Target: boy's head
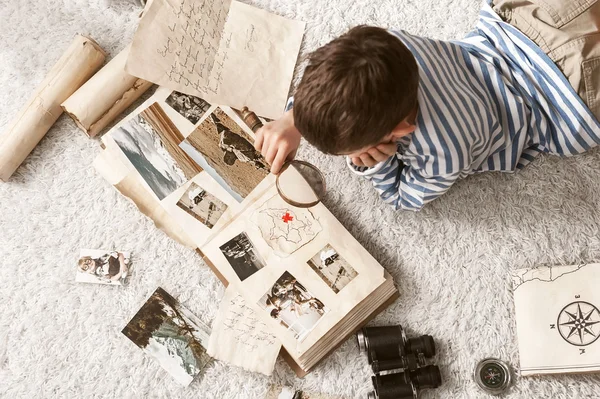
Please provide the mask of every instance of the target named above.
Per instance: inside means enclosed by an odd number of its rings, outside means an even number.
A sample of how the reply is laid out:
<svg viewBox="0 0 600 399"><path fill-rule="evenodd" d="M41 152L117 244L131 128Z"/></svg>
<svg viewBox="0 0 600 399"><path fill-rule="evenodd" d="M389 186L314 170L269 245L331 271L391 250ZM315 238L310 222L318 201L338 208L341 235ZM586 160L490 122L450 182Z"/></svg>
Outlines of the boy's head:
<svg viewBox="0 0 600 399"><path fill-rule="evenodd" d="M378 27L358 26L312 53L294 98L294 123L305 139L321 151L330 154L345 154L392 140L392 133L416 108L419 77L417 65L413 55L399 39L385 30Z"/></svg>

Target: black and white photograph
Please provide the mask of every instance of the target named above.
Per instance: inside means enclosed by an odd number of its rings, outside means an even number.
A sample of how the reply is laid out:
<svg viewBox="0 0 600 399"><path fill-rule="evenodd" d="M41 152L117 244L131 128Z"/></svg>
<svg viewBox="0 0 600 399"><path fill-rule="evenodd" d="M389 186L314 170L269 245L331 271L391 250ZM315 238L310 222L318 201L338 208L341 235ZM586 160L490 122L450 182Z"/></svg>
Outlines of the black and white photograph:
<svg viewBox="0 0 600 399"><path fill-rule="evenodd" d="M330 310L321 301L315 297L292 275L286 271L281 276L274 284L270 290L259 300L259 306L267 311L272 318L278 320L282 326L294 333L295 338L299 341L304 340L321 319L323 315Z"/></svg>
<svg viewBox="0 0 600 399"><path fill-rule="evenodd" d="M350 265L332 246L328 244L309 260L308 264L321 278L335 293L337 293L353 280L358 274Z"/></svg>
<svg viewBox="0 0 600 399"><path fill-rule="evenodd" d="M165 101L168 105L194 125L198 123L202 117L209 109L211 105L200 97L189 95L175 91L173 91Z"/></svg>
<svg viewBox="0 0 600 399"><path fill-rule="evenodd" d="M80 252L75 280L78 282L87 283L111 285L125 285L130 274L131 261L130 252L117 251L97 249L82 249Z"/></svg>
<svg viewBox="0 0 600 399"><path fill-rule="evenodd" d="M242 232L220 247L221 251L240 279L242 281L249 277L265 266L265 262L260 256L254 247L250 239L246 233Z"/></svg>
<svg viewBox="0 0 600 399"><path fill-rule="evenodd" d="M177 206L211 229L215 226L221 217L227 209L227 205L212 194L208 192L195 183L193 181L186 191L177 203Z"/></svg>
<svg viewBox="0 0 600 399"><path fill-rule="evenodd" d="M164 290L159 287L146 302L122 331L130 340L159 363L176 381L185 386L189 385L211 359L206 352L209 335L209 328L200 320Z"/></svg>
<svg viewBox="0 0 600 399"><path fill-rule="evenodd" d="M187 181L186 175L169 152L152 125L142 114L138 114L111 133L113 139L160 201L170 194Z"/></svg>
<svg viewBox="0 0 600 399"><path fill-rule="evenodd" d="M216 108L193 132L182 141L179 145L186 153L193 160L240 203L269 173L268 163L254 147L254 141L231 117L220 108Z"/></svg>

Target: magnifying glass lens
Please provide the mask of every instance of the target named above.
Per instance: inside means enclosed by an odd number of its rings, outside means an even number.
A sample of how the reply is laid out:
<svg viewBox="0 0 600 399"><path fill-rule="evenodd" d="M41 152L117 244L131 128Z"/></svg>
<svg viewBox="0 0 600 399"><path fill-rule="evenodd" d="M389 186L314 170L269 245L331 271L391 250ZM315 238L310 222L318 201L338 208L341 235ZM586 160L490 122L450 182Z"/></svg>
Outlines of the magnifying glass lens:
<svg viewBox="0 0 600 399"><path fill-rule="evenodd" d="M303 161L292 161L285 165L282 172L277 176L277 188L280 195L284 200L292 205L299 207L310 207L319 203L324 196L326 190L324 176L315 166Z"/></svg>

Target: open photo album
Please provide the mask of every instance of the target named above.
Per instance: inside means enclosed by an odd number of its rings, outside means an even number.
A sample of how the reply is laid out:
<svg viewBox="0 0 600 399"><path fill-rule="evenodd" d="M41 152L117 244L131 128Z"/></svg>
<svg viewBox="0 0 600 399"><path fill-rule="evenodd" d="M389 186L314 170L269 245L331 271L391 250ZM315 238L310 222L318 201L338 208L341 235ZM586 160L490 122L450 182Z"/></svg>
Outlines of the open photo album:
<svg viewBox="0 0 600 399"><path fill-rule="evenodd" d="M263 356L256 356L261 365L249 364L248 358L258 351L277 354L282 346L281 354L299 375L304 374L398 296L391 276L352 236L322 203L309 208L294 207L283 200L276 189L276 176L269 173L269 165L253 147L254 135L237 110L209 103L200 98L176 92L160 87L153 96L102 138L103 152L93 161L97 171L170 237L196 250L227 287L227 304L222 304L213 329L213 335L221 335L220 339L211 339L211 355L248 369L268 373L263 364L274 365L274 358L267 362ZM236 328L228 312L242 316L245 324L260 324L260 328ZM299 173L292 188L300 192L311 189ZM219 350L218 345L238 344L239 350Z"/></svg>

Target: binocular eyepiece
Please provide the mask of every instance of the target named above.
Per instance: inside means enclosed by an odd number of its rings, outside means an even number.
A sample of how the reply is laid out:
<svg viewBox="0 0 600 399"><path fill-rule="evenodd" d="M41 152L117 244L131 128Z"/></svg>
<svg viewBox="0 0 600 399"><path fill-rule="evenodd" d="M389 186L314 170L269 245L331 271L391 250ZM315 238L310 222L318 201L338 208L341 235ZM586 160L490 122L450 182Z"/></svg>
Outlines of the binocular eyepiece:
<svg viewBox="0 0 600 399"><path fill-rule="evenodd" d="M371 378L375 389L375 391L368 394L368 399L415 399L419 389L436 388L440 386L442 382L440 368L434 365L430 365L413 371L409 371L392 374L381 375L377 374Z"/></svg>
<svg viewBox="0 0 600 399"><path fill-rule="evenodd" d="M373 327L365 327L357 333L357 340L360 351L367 353L368 360L375 374L372 378L375 391L368 393L368 399L417 399L418 390L429 388L438 388L442 382L441 373L439 367L434 365L426 365L426 359L433 357L436 353L435 343L432 336L424 335L408 339L401 325L395 326ZM381 371L401 369L404 371L380 375Z"/></svg>
<svg viewBox="0 0 600 399"><path fill-rule="evenodd" d="M394 326L374 327L365 327L357 333L357 339L359 348L362 352L366 352L370 363L374 373L378 373L382 371L402 368L403 369L414 370L424 364L425 359L433 357L436 353L435 343L432 336L428 335L424 335L414 338L407 338L402 326L398 325Z"/></svg>

